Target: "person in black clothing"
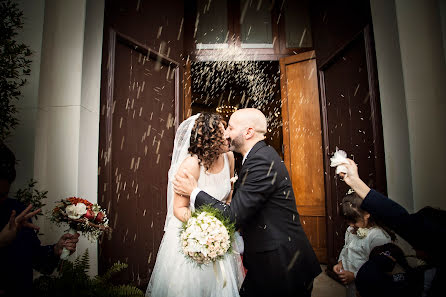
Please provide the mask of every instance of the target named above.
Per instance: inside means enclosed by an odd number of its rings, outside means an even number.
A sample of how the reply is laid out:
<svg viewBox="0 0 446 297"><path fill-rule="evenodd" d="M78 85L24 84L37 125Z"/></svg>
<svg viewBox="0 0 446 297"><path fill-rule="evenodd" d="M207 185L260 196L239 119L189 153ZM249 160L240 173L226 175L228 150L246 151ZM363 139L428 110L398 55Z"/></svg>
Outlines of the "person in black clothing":
<svg viewBox="0 0 446 297"><path fill-rule="evenodd" d="M392 243L387 244L375 247L371 252L368 261L362 265L357 274L356 283L357 292L363 297L376 297L374 296L387 297L401 296L408 297L421 297L424 287L424 271L425 267L418 267L414 268L410 267L402 250L396 245Z"/></svg>
<svg viewBox="0 0 446 297"><path fill-rule="evenodd" d="M319 263L302 227L296 207L295 197L288 172L282 160L275 150L264 142L264 135L267 130L267 121L262 112L256 109L249 108L239 110L232 114L225 133L230 145L230 150L241 153L244 157L238 179L234 185L233 197L230 205L223 203L197 188L197 180L188 172L177 174L174 189L178 194L191 197L190 203L198 208L206 203L220 210L235 223L237 228L241 228L245 244L243 259L244 265L247 269L247 274L239 294L244 297L251 296L311 296L313 280L321 271Z"/></svg>
<svg viewBox="0 0 446 297"><path fill-rule="evenodd" d="M11 150L4 144L0 143L0 251L0 296L32 296L33 268L44 273L51 273L57 266L61 252L64 247L74 253L78 240L79 234L72 235L68 234L63 235L57 243L52 245L42 246L34 230L39 228L31 223L30 218L36 214L40 209L33 212L29 212L32 206L24 207L21 203L14 199L8 198L10 187L16 176L15 167L15 157Z"/></svg>
<svg viewBox="0 0 446 297"><path fill-rule="evenodd" d="M407 241L416 251L418 256L424 260L436 270L435 276L427 296L443 296L446 291L446 283L445 264L446 260L444 240L446 237L446 230L445 226L446 218L446 212L442 210L429 207L424 208L416 213L410 214L400 205L394 201L370 188L359 178L357 166L353 160L348 159L349 164L343 164L348 170L348 174L340 173L340 175L344 180L363 200L361 208L368 212L378 220L389 227Z"/></svg>

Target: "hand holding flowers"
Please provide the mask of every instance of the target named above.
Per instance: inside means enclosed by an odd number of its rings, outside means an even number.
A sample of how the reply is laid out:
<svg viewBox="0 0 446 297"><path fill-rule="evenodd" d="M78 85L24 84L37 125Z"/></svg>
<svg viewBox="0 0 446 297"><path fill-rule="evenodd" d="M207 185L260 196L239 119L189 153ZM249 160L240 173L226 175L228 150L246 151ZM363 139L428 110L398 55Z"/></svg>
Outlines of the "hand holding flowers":
<svg viewBox="0 0 446 297"><path fill-rule="evenodd" d="M364 183L359 177L357 164L352 160L348 158L346 152L341 150L336 149L336 151L332 157L330 167L336 167L336 174L340 174L339 175L347 185L349 185L358 195L360 197L364 199L368 193L369 193L370 189L367 184Z"/></svg>
<svg viewBox="0 0 446 297"><path fill-rule="evenodd" d="M109 231L111 230L108 224L108 219L104 210L98 204L94 204L84 199L75 197L70 197L60 201L57 206L53 210L51 216L51 221L55 222L57 225L68 224L70 228L69 230L69 234L64 235L55 247L56 255L61 246L65 246L70 247L70 241L76 240L77 242L76 232L80 232L87 236L91 240L95 240L105 231ZM70 253L69 249L64 247L61 253L61 259L66 259Z"/></svg>

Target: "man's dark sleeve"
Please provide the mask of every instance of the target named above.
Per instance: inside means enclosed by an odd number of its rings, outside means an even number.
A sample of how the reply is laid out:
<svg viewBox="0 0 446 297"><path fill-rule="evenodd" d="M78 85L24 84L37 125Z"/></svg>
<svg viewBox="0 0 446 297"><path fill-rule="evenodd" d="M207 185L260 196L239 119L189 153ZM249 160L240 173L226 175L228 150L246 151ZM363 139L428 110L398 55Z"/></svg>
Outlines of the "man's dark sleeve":
<svg viewBox="0 0 446 297"><path fill-rule="evenodd" d="M365 198L361 206L362 209L370 213L373 218L380 223L385 225L397 233L415 248L425 250L436 253L439 246L437 243L437 238L442 238L441 234L444 234L445 230L440 230L438 226L433 222L419 213L409 214L406 209L394 201L372 189Z"/></svg>
<svg viewBox="0 0 446 297"><path fill-rule="evenodd" d="M230 219L238 227L248 220L250 219L267 200L269 196L274 189L275 174L275 170L270 170L271 162L261 155L254 155L245 166L239 180L240 185L236 191L230 205L228 205L214 198L202 191L198 193L195 203L195 207L198 208L203 205L210 205L222 211L224 215Z"/></svg>
<svg viewBox="0 0 446 297"><path fill-rule="evenodd" d="M387 225L392 226L399 228L410 220L410 216L406 209L394 201L374 190L372 188L363 201L361 208L366 211L370 213L372 217Z"/></svg>

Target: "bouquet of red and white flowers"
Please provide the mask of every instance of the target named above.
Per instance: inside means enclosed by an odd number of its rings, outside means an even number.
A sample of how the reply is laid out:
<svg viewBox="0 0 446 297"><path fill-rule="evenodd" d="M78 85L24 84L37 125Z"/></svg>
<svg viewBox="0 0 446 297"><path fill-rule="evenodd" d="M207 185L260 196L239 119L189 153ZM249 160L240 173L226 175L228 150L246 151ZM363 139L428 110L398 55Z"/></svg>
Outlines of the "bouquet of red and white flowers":
<svg viewBox="0 0 446 297"><path fill-rule="evenodd" d="M232 240L234 236L235 228L234 224L229 221L229 219L223 217L219 210L206 206L192 214L188 221L184 223L180 235L181 244L182 250L186 257L192 260L199 265L218 261L223 258L225 254L231 252Z"/></svg>
<svg viewBox="0 0 446 297"><path fill-rule="evenodd" d="M53 210L51 216L51 221L55 222L58 225L65 224L69 224L69 233L74 234L80 232L85 235L91 240L95 240L105 231L109 231L108 219L104 208L103 210L98 204L94 204L84 199L75 197L70 197L61 200ZM64 249L61 256L61 259L66 259L69 254L69 250Z"/></svg>

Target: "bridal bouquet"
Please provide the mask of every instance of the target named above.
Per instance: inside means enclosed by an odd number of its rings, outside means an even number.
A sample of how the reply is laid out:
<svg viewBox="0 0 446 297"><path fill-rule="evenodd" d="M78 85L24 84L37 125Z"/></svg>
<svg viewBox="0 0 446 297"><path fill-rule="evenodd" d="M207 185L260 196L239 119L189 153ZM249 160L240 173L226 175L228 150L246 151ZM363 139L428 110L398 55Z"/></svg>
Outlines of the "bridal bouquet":
<svg viewBox="0 0 446 297"><path fill-rule="evenodd" d="M105 231L109 231L108 220L105 210L101 208L98 204L94 204L84 199L75 197L70 197L65 199L62 199L52 211L50 220L58 225L64 224L68 224L70 228L68 232L71 234L75 234L76 232L80 232L85 235L91 240L95 240ZM68 250L64 249L61 256L61 259L66 259L69 254Z"/></svg>
<svg viewBox="0 0 446 297"><path fill-rule="evenodd" d="M231 251L231 244L235 229L235 225L226 218L217 210L209 206L205 206L194 212L189 220L183 224L180 234L180 238L182 250L186 257L192 260L199 265L218 261L227 253Z"/></svg>

